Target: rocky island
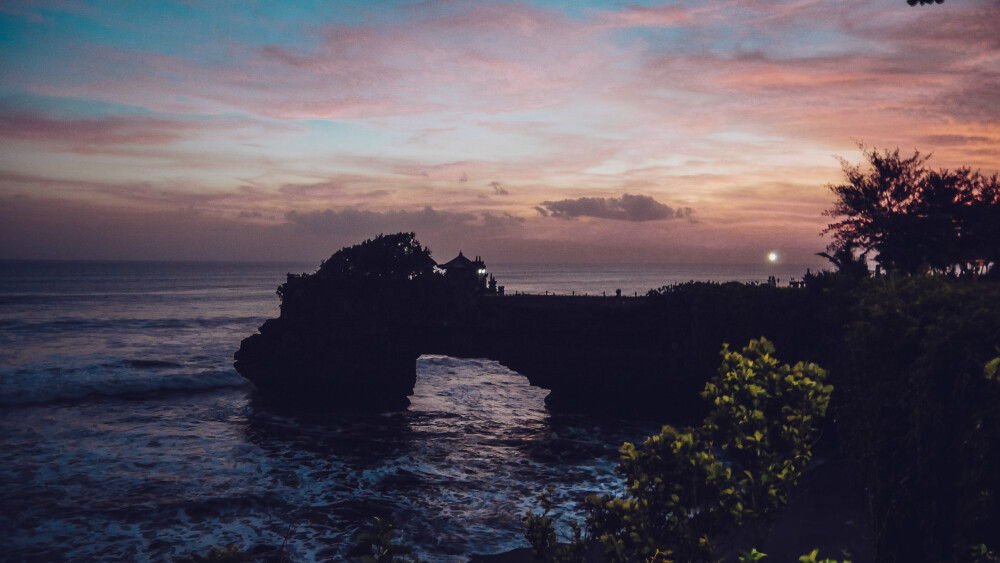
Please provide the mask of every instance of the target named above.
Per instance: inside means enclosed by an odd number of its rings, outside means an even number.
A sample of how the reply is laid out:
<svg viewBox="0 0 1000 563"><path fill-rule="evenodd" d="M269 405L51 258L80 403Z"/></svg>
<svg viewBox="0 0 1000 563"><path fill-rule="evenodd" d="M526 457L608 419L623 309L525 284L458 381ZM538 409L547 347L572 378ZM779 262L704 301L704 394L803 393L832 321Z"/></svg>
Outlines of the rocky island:
<svg viewBox="0 0 1000 563"><path fill-rule="evenodd" d="M252 382L265 400L309 410L394 410L406 407L416 379L416 360L422 353L493 359L526 376L532 384L552 391L546 401L550 409L671 414L671 418L700 416L702 407L695 397L718 362L718 345L724 341L739 342L767 333L785 349L813 348L820 337L804 300L798 307L784 301L804 299L804 291L779 291L774 287L716 283L708 293L698 284L669 288L639 297L504 295L479 257L472 261L462 255L439 267L412 232L380 236L334 253L314 274L291 274L278 290L281 301L280 317L266 321L257 333L245 339L235 356L237 372Z"/></svg>

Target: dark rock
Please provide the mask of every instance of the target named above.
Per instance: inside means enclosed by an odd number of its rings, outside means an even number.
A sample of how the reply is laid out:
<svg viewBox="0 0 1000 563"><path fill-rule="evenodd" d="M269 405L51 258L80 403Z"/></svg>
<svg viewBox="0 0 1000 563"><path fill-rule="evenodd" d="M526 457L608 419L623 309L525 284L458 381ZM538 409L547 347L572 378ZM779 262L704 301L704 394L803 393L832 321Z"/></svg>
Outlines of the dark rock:
<svg viewBox="0 0 1000 563"><path fill-rule="evenodd" d="M552 391L545 402L551 410L595 412L603 411L644 416L668 414L673 421L699 420L706 409L696 396L719 364L718 352L723 342L739 344L766 334L786 355L820 361L822 323L816 317L830 314L808 291L739 284L687 284L636 298L504 295L488 291L479 258L468 280L442 274L412 233L383 236L336 253L313 274L291 275L277 291L282 300L280 317L266 321L257 333L244 340L235 356L237 371L254 384L263 399L297 409L386 411L406 408L415 383L415 361L422 354L490 358L526 376L532 384Z"/></svg>

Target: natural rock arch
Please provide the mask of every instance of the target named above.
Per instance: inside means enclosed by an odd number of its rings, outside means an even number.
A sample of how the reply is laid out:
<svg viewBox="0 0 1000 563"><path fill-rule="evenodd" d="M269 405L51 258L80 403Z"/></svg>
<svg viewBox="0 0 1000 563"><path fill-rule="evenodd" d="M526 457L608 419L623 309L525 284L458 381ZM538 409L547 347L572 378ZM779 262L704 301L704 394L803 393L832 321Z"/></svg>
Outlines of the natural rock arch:
<svg viewBox="0 0 1000 563"><path fill-rule="evenodd" d="M257 333L243 340L235 356L235 369L254 384L263 399L306 410L395 410L407 407L416 379L416 359L422 354L492 359L527 377L531 384L552 391L545 401L550 408L582 411L611 410L633 413L670 413L673 419L702 416L697 394L718 363L717 352L722 342L741 342L764 335L803 357L816 357L802 347L817 343L817 324L807 324L809 307L788 301L805 297L803 291L729 284L694 284L671 291L637 298L522 295L504 295L485 291L481 285L457 283L436 269L429 253L411 232L379 237L337 252L313 274L290 275L277 291L282 300L280 317L266 321Z"/></svg>

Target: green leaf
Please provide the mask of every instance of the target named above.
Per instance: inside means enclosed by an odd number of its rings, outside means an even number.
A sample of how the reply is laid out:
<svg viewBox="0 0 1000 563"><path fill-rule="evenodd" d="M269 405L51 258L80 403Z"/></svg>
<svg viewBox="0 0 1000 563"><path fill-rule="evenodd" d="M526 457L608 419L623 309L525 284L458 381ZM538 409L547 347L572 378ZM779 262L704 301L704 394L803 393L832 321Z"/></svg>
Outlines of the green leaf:
<svg viewBox="0 0 1000 563"><path fill-rule="evenodd" d="M989 380L996 380L1000 379L1000 356L989 361L986 365L984 369L984 376Z"/></svg>

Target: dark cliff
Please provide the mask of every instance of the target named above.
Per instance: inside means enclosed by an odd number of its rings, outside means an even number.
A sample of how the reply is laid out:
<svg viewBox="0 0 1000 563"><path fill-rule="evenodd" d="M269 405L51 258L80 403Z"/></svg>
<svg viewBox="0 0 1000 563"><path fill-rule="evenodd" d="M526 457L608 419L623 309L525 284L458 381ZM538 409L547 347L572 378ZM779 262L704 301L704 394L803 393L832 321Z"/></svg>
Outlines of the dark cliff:
<svg viewBox="0 0 1000 563"><path fill-rule="evenodd" d="M338 409L391 410L406 407L415 382L415 361L422 354L491 358L526 376L532 384L552 391L546 401L550 408L581 411L609 410L637 414L671 413L672 418L699 418L703 407L696 395L718 365L718 351L723 341L738 344L765 334L788 356L818 360L823 334L818 318L828 319L832 312L806 291L737 284L687 284L642 297L501 296L447 277L434 269L428 253L410 234L385 236L338 252L313 275L290 275L279 291L282 301L280 317L266 321L258 333L245 339L235 357L237 371L253 383L265 399L305 409Z"/></svg>
<svg viewBox="0 0 1000 563"><path fill-rule="evenodd" d="M824 328L835 313L824 301L804 290L749 285L696 283L677 286L656 295L633 298L547 296L481 296L475 301L468 322L460 329L433 335L422 343L423 352L463 357L489 357L526 376L533 385L552 390L546 401L550 408L590 412L609 410L628 414L670 414L671 419L702 417L704 405L696 397L719 364L719 350L723 341L736 345L764 335L775 341L785 355L811 360L821 358L828 335Z"/></svg>

